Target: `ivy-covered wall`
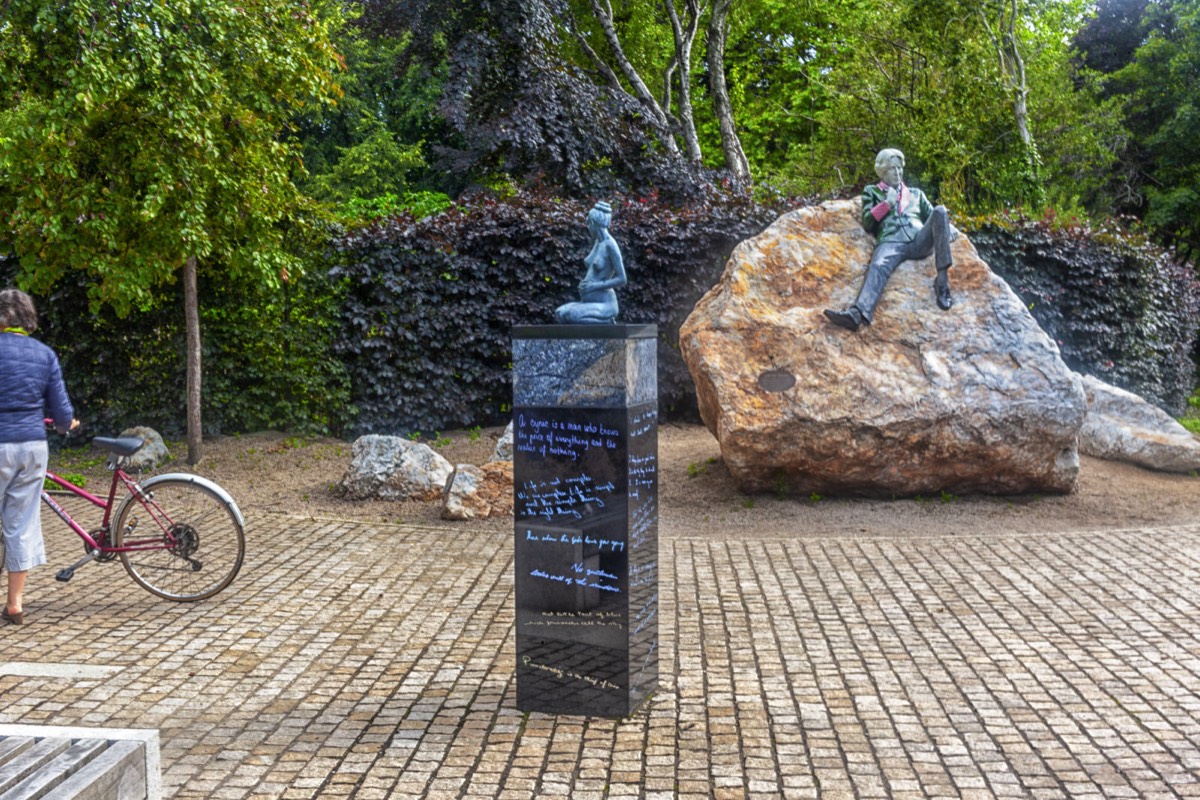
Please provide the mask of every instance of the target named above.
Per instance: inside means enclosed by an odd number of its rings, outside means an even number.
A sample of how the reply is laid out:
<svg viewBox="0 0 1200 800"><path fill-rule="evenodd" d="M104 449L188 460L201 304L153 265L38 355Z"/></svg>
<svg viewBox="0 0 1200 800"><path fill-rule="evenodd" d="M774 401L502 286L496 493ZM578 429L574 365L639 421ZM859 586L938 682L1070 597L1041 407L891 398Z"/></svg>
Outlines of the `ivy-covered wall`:
<svg viewBox="0 0 1200 800"><path fill-rule="evenodd" d="M1183 414L1196 383L1197 332L1200 327L1200 283L1193 268L1173 262L1171 254L1140 236L1113 226L1092 229L1082 225L1058 226L1053 221L1004 216L975 221L970 236L984 260L999 274L1028 306L1036 321L1059 345L1064 361L1073 369L1135 393L1176 416Z"/></svg>
<svg viewBox="0 0 1200 800"><path fill-rule="evenodd" d="M206 434L275 429L343 435L439 431L506 420L509 411L511 326L553 322L553 308L575 298L590 240L584 221L588 204L534 192L464 203L424 219L401 215L347 231L332 240L330 270L316 265L281 287L229 282L214 272L201 281ZM1069 366L1140 394L1175 415L1182 413L1196 384L1195 355L1200 316L1200 286L1193 271L1142 239L1115 229L1092 230L1023 219L993 218L964 226L990 267L1004 277L1059 346ZM694 387L677 349L679 327L701 295L717 282L733 246L771 224L785 206L759 204L742 194L716 191L679 209L653 197L616 199L612 229L625 258L630 284L619 292L622 321L658 324L660 409L669 418L696 419ZM37 301L44 322L39 337L57 349L79 414L94 434L113 433L130 424L150 424L173 436L185 426L183 312L178 286L161 287L150 310L119 319L109 311L88 312L86 276L77 272ZM10 286L17 265L0 261L0 283Z"/></svg>
<svg viewBox="0 0 1200 800"><path fill-rule="evenodd" d="M576 298L590 242L585 220L588 204L536 192L522 192L503 200L482 199L427 218L396 217L350 232L337 241L334 278L345 283L344 325L333 350L349 371L358 416L355 431L382 433L430 432L505 420L511 397L511 328L515 325L553 323L553 309ZM615 200L611 231L622 249L629 284L619 292L621 322L658 324L660 409L667 416L696 417L694 386L678 352L678 329L700 296L716 283L735 244L761 231L778 216L782 207L757 204L746 194L715 191L683 208L671 207L652 197Z"/></svg>

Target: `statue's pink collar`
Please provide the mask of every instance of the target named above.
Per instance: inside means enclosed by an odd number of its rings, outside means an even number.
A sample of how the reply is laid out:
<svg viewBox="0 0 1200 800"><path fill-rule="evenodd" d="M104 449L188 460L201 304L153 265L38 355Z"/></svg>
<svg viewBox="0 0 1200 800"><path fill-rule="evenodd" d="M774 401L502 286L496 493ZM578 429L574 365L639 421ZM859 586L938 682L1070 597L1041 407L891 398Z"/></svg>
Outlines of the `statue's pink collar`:
<svg viewBox="0 0 1200 800"><path fill-rule="evenodd" d="M898 188L898 195L897 208L901 210L907 208L910 199L912 195L905 183L901 182ZM885 181L881 181L877 184L877 188L886 193L890 187Z"/></svg>

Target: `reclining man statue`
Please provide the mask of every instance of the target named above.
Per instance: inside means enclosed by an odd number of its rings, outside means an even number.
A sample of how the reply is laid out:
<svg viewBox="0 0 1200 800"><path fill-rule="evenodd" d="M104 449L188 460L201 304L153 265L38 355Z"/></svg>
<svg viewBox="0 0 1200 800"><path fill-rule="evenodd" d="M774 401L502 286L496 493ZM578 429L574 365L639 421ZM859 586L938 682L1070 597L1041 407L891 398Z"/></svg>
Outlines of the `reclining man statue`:
<svg viewBox="0 0 1200 800"><path fill-rule="evenodd" d="M866 232L877 235L877 242L864 283L854 303L845 310L824 310L826 317L835 325L854 331L864 324L871 324L875 308L889 278L898 265L904 261L922 259L934 253L937 276L934 283L936 302L945 311L953 305L947 270L953 263L950 245L959 233L950 223L945 206L932 206L922 191L905 185L902 180L905 162L903 153L895 149L883 149L877 156L875 170L882 181L865 187L862 198L862 224Z"/></svg>

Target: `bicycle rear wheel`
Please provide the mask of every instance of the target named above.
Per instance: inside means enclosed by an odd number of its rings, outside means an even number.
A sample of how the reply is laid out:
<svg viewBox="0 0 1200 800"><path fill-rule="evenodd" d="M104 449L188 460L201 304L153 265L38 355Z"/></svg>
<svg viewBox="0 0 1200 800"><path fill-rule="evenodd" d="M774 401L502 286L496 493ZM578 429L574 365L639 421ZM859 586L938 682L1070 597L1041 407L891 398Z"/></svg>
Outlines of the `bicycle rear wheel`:
<svg viewBox="0 0 1200 800"><path fill-rule="evenodd" d="M118 548L146 543L146 549L119 552L120 559L132 579L148 591L160 597L182 602L198 601L213 596L228 586L238 574L244 558L244 525L238 507L219 486L197 476L182 474L156 476L141 484L142 496L132 495L122 503L115 520L115 544Z"/></svg>

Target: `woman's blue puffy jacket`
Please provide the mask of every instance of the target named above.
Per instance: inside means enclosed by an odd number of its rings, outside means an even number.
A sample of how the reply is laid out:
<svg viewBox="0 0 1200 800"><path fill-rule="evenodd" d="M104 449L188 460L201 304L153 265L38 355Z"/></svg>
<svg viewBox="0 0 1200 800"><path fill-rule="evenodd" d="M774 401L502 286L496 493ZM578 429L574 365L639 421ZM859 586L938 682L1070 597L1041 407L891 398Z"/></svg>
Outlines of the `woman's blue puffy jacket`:
<svg viewBox="0 0 1200 800"><path fill-rule="evenodd" d="M18 333L0 333L0 443L23 442L43 440L46 436L44 420L47 416L53 419L58 430L67 430L74 416L74 411L63 381L60 364L54 352L43 343Z"/></svg>

